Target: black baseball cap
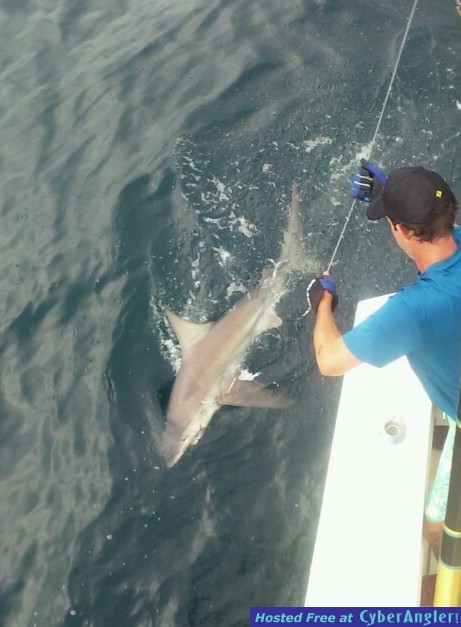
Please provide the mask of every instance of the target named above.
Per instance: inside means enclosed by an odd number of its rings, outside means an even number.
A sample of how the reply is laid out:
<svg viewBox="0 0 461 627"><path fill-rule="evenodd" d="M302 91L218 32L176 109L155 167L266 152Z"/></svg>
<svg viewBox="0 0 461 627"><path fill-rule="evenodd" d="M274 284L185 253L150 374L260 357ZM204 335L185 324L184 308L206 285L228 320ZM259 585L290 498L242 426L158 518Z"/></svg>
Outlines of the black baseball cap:
<svg viewBox="0 0 461 627"><path fill-rule="evenodd" d="M421 167L406 167L393 170L389 175L384 185L377 181L373 183L373 190L367 212L368 220L377 220L387 217L398 223L411 224L425 224L429 222L432 210L439 204L448 200L456 203L456 198L445 180L438 174Z"/></svg>

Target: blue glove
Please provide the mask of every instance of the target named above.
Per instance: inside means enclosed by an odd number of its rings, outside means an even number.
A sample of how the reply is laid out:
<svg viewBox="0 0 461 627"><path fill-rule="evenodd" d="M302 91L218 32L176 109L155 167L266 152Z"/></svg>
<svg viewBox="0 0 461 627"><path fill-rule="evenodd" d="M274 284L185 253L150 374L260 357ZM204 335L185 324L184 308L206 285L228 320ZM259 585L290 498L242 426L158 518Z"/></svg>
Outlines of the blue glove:
<svg viewBox="0 0 461 627"><path fill-rule="evenodd" d="M350 192L351 197L369 202L373 191L373 184L377 188L381 188L385 183L387 179L386 173L375 164L371 163L362 158L360 167L357 171L354 176Z"/></svg>
<svg viewBox="0 0 461 627"><path fill-rule="evenodd" d="M332 307L332 311L334 311L338 305L339 299L337 293L337 289L336 282L328 276L314 278L307 287L307 300L309 308L316 312L319 303L325 290L333 294Z"/></svg>

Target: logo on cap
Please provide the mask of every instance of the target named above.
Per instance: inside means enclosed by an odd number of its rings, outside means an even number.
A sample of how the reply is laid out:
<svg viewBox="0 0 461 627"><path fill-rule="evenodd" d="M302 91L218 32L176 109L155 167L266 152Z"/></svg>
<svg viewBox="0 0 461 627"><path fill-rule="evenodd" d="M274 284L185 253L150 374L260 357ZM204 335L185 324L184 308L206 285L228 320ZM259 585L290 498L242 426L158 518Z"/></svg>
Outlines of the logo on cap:
<svg viewBox="0 0 461 627"><path fill-rule="evenodd" d="M441 190L436 190L436 197L438 198L442 198L442 194L443 195Z"/></svg>

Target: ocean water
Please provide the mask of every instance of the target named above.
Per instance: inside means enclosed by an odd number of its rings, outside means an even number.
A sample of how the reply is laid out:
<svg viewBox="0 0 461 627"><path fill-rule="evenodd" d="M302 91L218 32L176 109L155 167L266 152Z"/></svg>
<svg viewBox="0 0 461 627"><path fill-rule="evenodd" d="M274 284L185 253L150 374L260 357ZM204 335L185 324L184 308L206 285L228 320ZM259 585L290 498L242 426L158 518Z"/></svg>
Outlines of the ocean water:
<svg viewBox="0 0 461 627"><path fill-rule="evenodd" d="M244 366L290 394L297 402L286 410L224 407L216 414L201 441L168 470L159 453L167 403L181 354L164 314L166 307L196 322L215 320L257 283L265 266L279 256L293 179L300 189L306 258L320 272L329 261L350 207L349 184L359 159L373 149L373 158L386 169L419 163L442 173L461 197L459 169L461 105L459 50L461 24L452 1L420 0L375 145L371 142L412 5L409 0L254 0L169 0L81 0L3 0L0 4L0 289L0 624L5 627L54 626L130 627L247 626L250 605L300 605L304 600L341 380L321 378L314 363L311 342L313 316L304 316L306 274L281 304L284 326L260 337L248 355ZM366 223L363 206L356 206L331 269L341 288L337 319L343 330L351 324L357 300L391 291L412 278L415 270L397 249L384 224Z"/></svg>

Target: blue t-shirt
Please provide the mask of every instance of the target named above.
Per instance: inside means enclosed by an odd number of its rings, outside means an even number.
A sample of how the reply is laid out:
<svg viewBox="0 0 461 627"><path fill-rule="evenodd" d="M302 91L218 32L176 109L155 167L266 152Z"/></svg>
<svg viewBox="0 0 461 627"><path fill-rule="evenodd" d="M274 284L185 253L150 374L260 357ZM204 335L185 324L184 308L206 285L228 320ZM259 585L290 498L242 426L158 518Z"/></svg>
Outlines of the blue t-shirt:
<svg viewBox="0 0 461 627"><path fill-rule="evenodd" d="M453 234L459 248L448 258L432 265L424 272L419 274L415 282L396 293L376 312L343 336L347 348L360 360L375 366L381 367L406 354L411 366L434 404L452 418L456 418L461 371L461 227L455 227Z"/></svg>

